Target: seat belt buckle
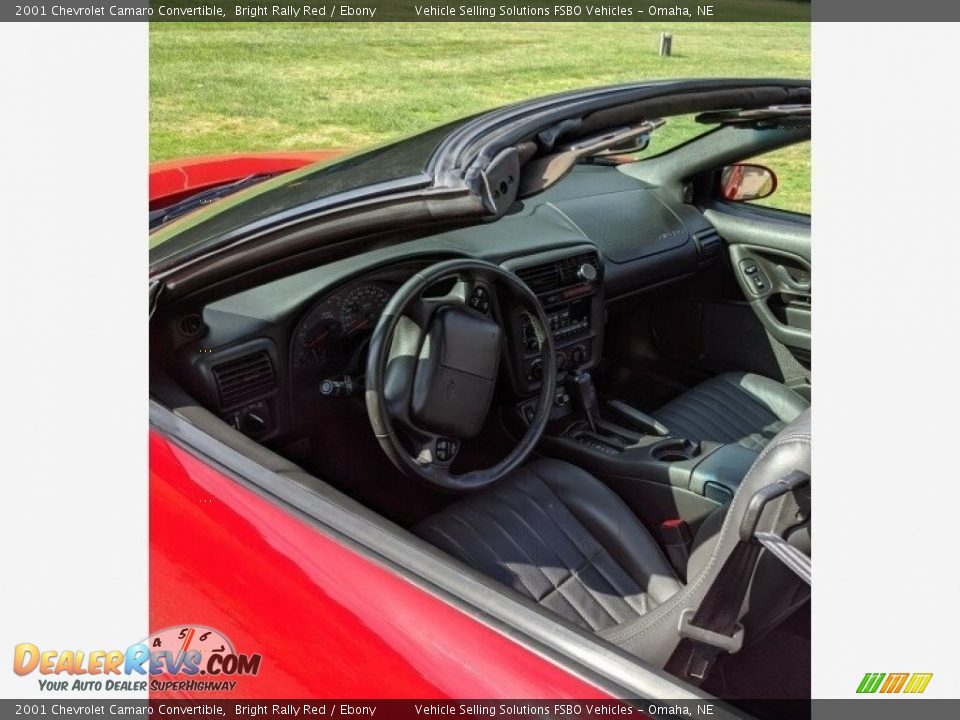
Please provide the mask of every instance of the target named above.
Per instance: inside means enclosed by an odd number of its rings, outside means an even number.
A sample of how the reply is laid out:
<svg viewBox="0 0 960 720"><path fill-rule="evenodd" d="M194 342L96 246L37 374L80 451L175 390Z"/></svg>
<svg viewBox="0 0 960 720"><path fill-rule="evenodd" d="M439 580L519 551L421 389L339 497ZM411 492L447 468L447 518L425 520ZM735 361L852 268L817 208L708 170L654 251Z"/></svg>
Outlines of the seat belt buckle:
<svg viewBox="0 0 960 720"><path fill-rule="evenodd" d="M670 563L678 577L682 579L686 579L686 571L691 551L692 539L688 524L684 520L677 518L671 518L662 521L659 526L661 541Z"/></svg>
<svg viewBox="0 0 960 720"><path fill-rule="evenodd" d="M687 608L680 615L678 631L681 637L725 651L730 654L738 652L743 646L744 629L741 623L736 624L733 635L730 636L703 628L693 624L692 621L695 613L695 609Z"/></svg>

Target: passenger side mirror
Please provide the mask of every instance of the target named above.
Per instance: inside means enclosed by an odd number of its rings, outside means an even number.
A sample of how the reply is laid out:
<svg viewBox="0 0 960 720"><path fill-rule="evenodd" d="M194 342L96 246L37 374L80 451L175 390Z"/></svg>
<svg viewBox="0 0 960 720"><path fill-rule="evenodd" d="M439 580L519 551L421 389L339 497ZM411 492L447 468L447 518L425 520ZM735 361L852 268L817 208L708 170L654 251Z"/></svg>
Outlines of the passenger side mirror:
<svg viewBox="0 0 960 720"><path fill-rule="evenodd" d="M762 165L741 163L728 166L721 171L720 188L721 197L726 200L738 202L755 200L768 197L774 193L777 187L777 178L773 171Z"/></svg>

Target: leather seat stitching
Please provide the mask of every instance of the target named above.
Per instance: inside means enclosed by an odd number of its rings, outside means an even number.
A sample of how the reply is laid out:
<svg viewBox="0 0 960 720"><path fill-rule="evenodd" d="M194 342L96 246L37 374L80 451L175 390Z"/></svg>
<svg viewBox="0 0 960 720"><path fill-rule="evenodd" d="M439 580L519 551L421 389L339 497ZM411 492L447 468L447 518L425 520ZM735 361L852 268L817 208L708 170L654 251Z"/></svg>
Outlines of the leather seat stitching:
<svg viewBox="0 0 960 720"><path fill-rule="evenodd" d="M689 399L706 407L708 412L720 424L726 423L734 426L734 434L739 435L748 435L757 423L742 408L731 402L727 396L717 397L722 391L717 389L716 393L701 392L696 394L692 393L688 394ZM763 417L762 422L769 422L768 417Z"/></svg>
<svg viewBox="0 0 960 720"><path fill-rule="evenodd" d="M567 573L563 580L559 583L554 583L541 566L540 563L535 562L528 552L520 545L500 522L498 518L491 512L487 509L482 507L478 504L477 509L483 512L490 518L494 525L509 542L522 553L530 567L534 569L540 573L552 589L540 597L542 598L558 588L559 584L566 581L570 576L570 569L565 567L561 559L554 552L554 556L558 561L558 565ZM506 560L501 555L497 557L505 566ZM538 540L542 540L539 534L531 530ZM540 543L546 547L548 547L544 542ZM538 602L541 598L537 598Z"/></svg>
<svg viewBox="0 0 960 720"><path fill-rule="evenodd" d="M579 573L583 570L590 566L597 567L594 560L605 552L602 548L591 556L580 566L572 571L571 575L564 579L554 590L547 593L544 598L548 597L552 592L557 592L563 595L562 587L570 581L575 579L579 584L597 604L600 608L612 621L615 626L624 623L615 616L587 584L580 578ZM592 626L591 620L582 613L580 613L586 622ZM565 594L564 599L570 600ZM611 586L610 590L615 590Z"/></svg>
<svg viewBox="0 0 960 720"><path fill-rule="evenodd" d="M671 431L675 431L684 436L692 436L687 439L705 439L714 433L705 431L705 427L693 419L688 417L680 410L660 411L657 415ZM692 427L693 433L687 432ZM672 421L671 416L676 416ZM678 431L683 429L683 433Z"/></svg>
<svg viewBox="0 0 960 720"><path fill-rule="evenodd" d="M547 489L581 526L583 526L560 496L556 494L545 480L534 468L530 468L531 473L536 476ZM577 546L576 542L569 534L566 530L550 513L543 512L558 529L562 535L566 537L576 548ZM535 505L539 508L534 499L519 483L516 487L517 491L524 494ZM592 533L584 527L588 534L599 546L599 552L604 552L605 550L602 545ZM616 618L611 615L611 619L617 624L619 623ZM593 598L593 593L581 582ZM614 558L610 556L611 561L619 566ZM599 605L603 608L603 604L596 600ZM610 590L615 590L612 586ZM630 575L624 571L628 576Z"/></svg>
<svg viewBox="0 0 960 720"><path fill-rule="evenodd" d="M522 481L515 486L516 493L523 495L530 500L531 504L556 526L567 539L576 551L584 558L586 555L571 536L564 531L562 527L551 514L546 511L522 486ZM577 607L576 603L560 590L560 587L570 579L573 575L569 574L563 579L559 585L555 585L532 560L527 554L530 564L537 568L544 576L549 584L580 618L590 626L594 630L594 624L586 614ZM591 593L589 593L601 610L608 615L615 625L620 622L612 615L607 610ZM556 495L536 472L531 470L531 473L544 485L546 490L562 504L566 507L559 499ZM530 591L529 595L539 603L545 598L550 595L552 591L549 591L544 595L538 598L536 593ZM525 587L529 592L529 588L519 575L511 569ZM560 565L566 565L559 557ZM597 552L603 551L602 545ZM571 568L565 568L569 572ZM592 535L591 538L595 540Z"/></svg>
<svg viewBox="0 0 960 720"><path fill-rule="evenodd" d="M512 504L508 498L506 492L498 497L503 503L507 511L513 514L518 520L523 525L528 529L533 536L540 540L542 545L551 553L556 560L559 566L567 566L557 551L548 543L544 541L544 536L532 526L527 521L517 509ZM580 554L581 558L585 556L578 546L573 548Z"/></svg>
<svg viewBox="0 0 960 720"><path fill-rule="evenodd" d="M501 563L501 557L483 538L481 533L464 520L455 514L451 514L449 517L452 521L460 523L477 537L480 545L486 548L492 556L496 564L503 564L517 579L531 598L536 598L537 593L532 590L520 574L515 572L505 563ZM474 565L479 568L483 565Z"/></svg>
<svg viewBox="0 0 960 720"><path fill-rule="evenodd" d="M639 593L629 592L619 589L613 580L607 574L600 564L594 562L594 566L598 572L607 583L613 592L621 596L625 604L638 615L643 615L648 611L642 598L649 598L648 592L643 588L638 587ZM629 599L634 597L641 597L640 604L645 607L637 608ZM619 565L614 558L610 556L613 562ZM619 624L625 621L618 621Z"/></svg>
<svg viewBox="0 0 960 720"><path fill-rule="evenodd" d="M699 430L696 434L702 439L706 439L712 437L717 434L715 430L710 430L705 421L709 420L702 411L698 411L695 407L685 406L686 407L676 408L669 412L677 413L681 420L681 425L687 423L694 426L694 428ZM724 428L720 435L726 436L727 432Z"/></svg>
<svg viewBox="0 0 960 720"><path fill-rule="evenodd" d="M437 522L427 527L421 525L421 530L427 530L432 532L447 540L452 545L457 548L466 562L471 565L478 568L482 566L472 554L448 532L441 527Z"/></svg>
<svg viewBox="0 0 960 720"><path fill-rule="evenodd" d="M767 405L748 392L734 386L723 387L718 385L717 392L725 398L746 408L757 418L757 422L750 422L751 426L755 426L759 422L763 428L772 423L781 421L781 418Z"/></svg>
<svg viewBox="0 0 960 720"><path fill-rule="evenodd" d="M766 424L773 420L780 420L779 416L775 414L769 406L752 394L738 386L734 386L729 383L718 383L716 387L717 394L735 403L744 410L744 414L748 419L751 413L759 422Z"/></svg>
<svg viewBox="0 0 960 720"><path fill-rule="evenodd" d="M709 438L718 440L731 439L735 439L737 435L743 432L739 427L734 428L733 432L729 431L722 421L725 419L722 414L717 413L712 407L696 397L691 391L685 397L685 401L691 404L698 404L704 407L706 410L697 410L691 406L690 412L696 412L703 420L716 428L711 434L717 436L714 438ZM716 420L718 415L720 416L720 420ZM739 420L739 418L734 418L734 420Z"/></svg>

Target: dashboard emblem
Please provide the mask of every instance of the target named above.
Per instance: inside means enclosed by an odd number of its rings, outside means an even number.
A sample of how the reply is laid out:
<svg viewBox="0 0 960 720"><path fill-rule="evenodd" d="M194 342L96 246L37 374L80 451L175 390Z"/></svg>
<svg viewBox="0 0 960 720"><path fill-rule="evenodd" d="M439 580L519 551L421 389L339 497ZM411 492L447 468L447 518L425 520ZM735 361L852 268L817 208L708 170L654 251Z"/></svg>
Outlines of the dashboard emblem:
<svg viewBox="0 0 960 720"><path fill-rule="evenodd" d="M456 381L452 378L447 381L444 387L444 394L447 400L452 400L456 393Z"/></svg>

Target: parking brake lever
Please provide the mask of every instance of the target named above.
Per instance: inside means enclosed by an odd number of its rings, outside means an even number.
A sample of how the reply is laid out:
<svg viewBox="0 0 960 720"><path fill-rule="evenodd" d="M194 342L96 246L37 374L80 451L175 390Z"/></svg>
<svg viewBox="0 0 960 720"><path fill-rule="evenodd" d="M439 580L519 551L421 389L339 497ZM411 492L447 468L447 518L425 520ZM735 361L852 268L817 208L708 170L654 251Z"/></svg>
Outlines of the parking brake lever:
<svg viewBox="0 0 960 720"><path fill-rule="evenodd" d="M666 426L651 416L619 400L609 400L606 405L618 418L634 429L647 434L662 436L667 436L671 433Z"/></svg>
<svg viewBox="0 0 960 720"><path fill-rule="evenodd" d="M581 370L578 370L572 379L572 386L573 394L586 416L587 421L593 433L597 434L597 421L599 418L599 405L596 390L589 372Z"/></svg>

